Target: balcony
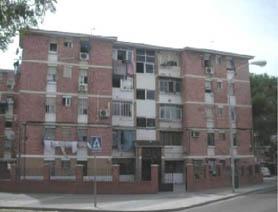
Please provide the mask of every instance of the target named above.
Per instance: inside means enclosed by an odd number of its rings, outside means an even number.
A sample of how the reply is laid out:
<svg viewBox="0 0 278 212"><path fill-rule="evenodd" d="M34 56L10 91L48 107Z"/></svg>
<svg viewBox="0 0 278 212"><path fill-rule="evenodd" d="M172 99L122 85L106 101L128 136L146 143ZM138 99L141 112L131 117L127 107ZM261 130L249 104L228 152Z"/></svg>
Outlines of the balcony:
<svg viewBox="0 0 278 212"><path fill-rule="evenodd" d="M207 93L206 91L205 96L205 103L208 104L214 104L214 97L213 93Z"/></svg>
<svg viewBox="0 0 278 212"><path fill-rule="evenodd" d="M45 113L45 122L56 122L56 114L54 113Z"/></svg>
<svg viewBox="0 0 278 212"><path fill-rule="evenodd" d="M164 146L163 150L163 154L165 158L172 158L170 159L174 158L179 159L177 158L182 158L184 154L184 148L181 144L180 146Z"/></svg>
<svg viewBox="0 0 278 212"><path fill-rule="evenodd" d="M88 115L86 114L78 114L78 118L77 122L80 123L88 123Z"/></svg>
<svg viewBox="0 0 278 212"><path fill-rule="evenodd" d="M46 92L51 93L56 93L56 82L49 82L47 83Z"/></svg>
<svg viewBox="0 0 278 212"><path fill-rule="evenodd" d="M48 55L48 61L50 62L54 62L54 63L58 61L58 56L56 52L49 52Z"/></svg>
<svg viewBox="0 0 278 212"><path fill-rule="evenodd" d="M181 76L181 68L178 66L159 66L159 76L167 77L180 78Z"/></svg>
<svg viewBox="0 0 278 212"><path fill-rule="evenodd" d="M210 156L215 156L215 146L208 146L207 151L207 155Z"/></svg>
<svg viewBox="0 0 278 212"><path fill-rule="evenodd" d="M229 104L233 106L237 105L236 104L236 97L234 96L229 96Z"/></svg>

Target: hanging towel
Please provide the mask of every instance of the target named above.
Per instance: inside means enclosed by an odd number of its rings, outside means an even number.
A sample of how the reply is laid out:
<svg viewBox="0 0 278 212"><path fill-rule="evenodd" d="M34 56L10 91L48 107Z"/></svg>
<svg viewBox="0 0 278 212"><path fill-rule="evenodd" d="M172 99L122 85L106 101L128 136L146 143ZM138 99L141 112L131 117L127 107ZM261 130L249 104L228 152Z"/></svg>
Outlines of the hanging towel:
<svg viewBox="0 0 278 212"><path fill-rule="evenodd" d="M72 154L73 152L75 154L77 151L77 142L71 142L72 144L71 143L72 147L71 145L72 150Z"/></svg>

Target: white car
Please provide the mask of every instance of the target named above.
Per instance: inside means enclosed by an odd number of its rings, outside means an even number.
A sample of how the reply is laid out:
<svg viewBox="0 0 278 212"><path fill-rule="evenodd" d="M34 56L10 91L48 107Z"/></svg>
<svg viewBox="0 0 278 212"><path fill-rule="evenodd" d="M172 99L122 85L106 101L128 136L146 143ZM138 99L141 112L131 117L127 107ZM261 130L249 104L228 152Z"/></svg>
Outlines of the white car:
<svg viewBox="0 0 278 212"><path fill-rule="evenodd" d="M264 178L265 177L270 177L271 175L269 169L270 168L265 167L261 167L261 172Z"/></svg>

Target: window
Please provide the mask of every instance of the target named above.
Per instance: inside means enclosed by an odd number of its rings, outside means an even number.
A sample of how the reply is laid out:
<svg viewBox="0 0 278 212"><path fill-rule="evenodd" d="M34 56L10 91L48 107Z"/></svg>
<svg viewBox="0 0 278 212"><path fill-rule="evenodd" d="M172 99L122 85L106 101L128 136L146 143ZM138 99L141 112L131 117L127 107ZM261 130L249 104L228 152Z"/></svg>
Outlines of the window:
<svg viewBox="0 0 278 212"><path fill-rule="evenodd" d="M80 43L80 52L83 53L89 53L90 51L90 44L88 40L81 40Z"/></svg>
<svg viewBox="0 0 278 212"><path fill-rule="evenodd" d="M5 128L12 128L12 122L10 121L5 121Z"/></svg>
<svg viewBox="0 0 278 212"><path fill-rule="evenodd" d="M217 174L216 160L212 159L210 159L208 160L209 174L212 176L216 176Z"/></svg>
<svg viewBox="0 0 278 212"><path fill-rule="evenodd" d="M146 66L146 73L154 73L154 65L152 64L145 64Z"/></svg>
<svg viewBox="0 0 278 212"><path fill-rule="evenodd" d="M140 127L146 127L146 118L143 118L137 117L137 126Z"/></svg>
<svg viewBox="0 0 278 212"><path fill-rule="evenodd" d="M234 132L232 138L233 136L233 145L235 146L239 145L238 144L237 134L235 133Z"/></svg>
<svg viewBox="0 0 278 212"><path fill-rule="evenodd" d="M220 90L223 88L223 83L220 81L218 81L217 84L217 89Z"/></svg>
<svg viewBox="0 0 278 212"><path fill-rule="evenodd" d="M112 104L112 115L115 116L122 116L131 117L132 113L132 104L131 102L127 102L113 101Z"/></svg>
<svg viewBox="0 0 278 212"><path fill-rule="evenodd" d="M79 81L79 82L81 85L84 84L88 84L88 81L87 70L80 70Z"/></svg>
<svg viewBox="0 0 278 212"><path fill-rule="evenodd" d="M155 127L155 119L141 117L137 117L137 126L140 127Z"/></svg>
<svg viewBox="0 0 278 212"><path fill-rule="evenodd" d="M113 149L117 149L120 151L125 151L125 152L129 151L134 150L135 146L135 131L133 130L113 130L113 142L112 147Z"/></svg>
<svg viewBox="0 0 278 212"><path fill-rule="evenodd" d="M191 133L191 137L194 138L198 138L200 134L200 132L195 130L192 130Z"/></svg>
<svg viewBox="0 0 278 212"><path fill-rule="evenodd" d="M137 73L145 73L143 72L150 73L154 73L154 68L155 56L155 52L152 50L137 49L136 52L136 56L137 62L136 67Z"/></svg>
<svg viewBox="0 0 278 212"><path fill-rule="evenodd" d="M223 116L224 110L223 106L218 106L218 114L219 116Z"/></svg>
<svg viewBox="0 0 278 212"><path fill-rule="evenodd" d="M215 58L215 60L216 64L220 65L222 62L222 57L220 55L216 55Z"/></svg>
<svg viewBox="0 0 278 212"><path fill-rule="evenodd" d="M229 71L235 71L235 64L233 58L227 58L226 70L227 69Z"/></svg>
<svg viewBox="0 0 278 212"><path fill-rule="evenodd" d="M135 173L135 167L136 167L135 163L135 159L124 158L124 159L119 158L115 159L113 157L112 162L113 164L117 164L121 167L118 168L120 169L119 172L120 175L134 175Z"/></svg>
<svg viewBox="0 0 278 212"><path fill-rule="evenodd" d="M88 109L88 100L84 98L80 98L78 104L78 114L81 115L87 115Z"/></svg>
<svg viewBox="0 0 278 212"><path fill-rule="evenodd" d="M77 133L78 141L87 142L87 137L88 129L84 128L79 128L78 130L77 128Z"/></svg>
<svg viewBox="0 0 278 212"><path fill-rule="evenodd" d="M160 118L161 120L172 121L180 121L182 118L182 108L180 106L176 105L161 105L160 108Z"/></svg>
<svg viewBox="0 0 278 212"><path fill-rule="evenodd" d="M116 88L120 88L121 86L121 79L123 79L123 77L124 76L120 75L113 74L112 77L112 87Z"/></svg>
<svg viewBox="0 0 278 212"><path fill-rule="evenodd" d="M64 47L68 48L72 48L73 46L72 41L69 39L65 39L64 42Z"/></svg>
<svg viewBox="0 0 278 212"><path fill-rule="evenodd" d="M206 80L205 83L205 92L207 93L211 93L212 91L212 82L208 80Z"/></svg>
<svg viewBox="0 0 278 212"><path fill-rule="evenodd" d="M145 91L147 92L147 99L152 100L156 99L155 98L155 91L153 90L149 90Z"/></svg>
<svg viewBox="0 0 278 212"><path fill-rule="evenodd" d="M66 78L71 78L72 76L72 66L66 65L64 66L63 77Z"/></svg>
<svg viewBox="0 0 278 212"><path fill-rule="evenodd" d="M136 92L136 98L139 99L145 99L145 90L143 89L137 89Z"/></svg>
<svg viewBox="0 0 278 212"><path fill-rule="evenodd" d="M55 97L47 97L46 99L45 112L48 113L55 113L56 109L56 101Z"/></svg>
<svg viewBox="0 0 278 212"><path fill-rule="evenodd" d="M164 67L168 66L172 67L170 66L177 66L177 61L170 60L168 61L163 62L165 63L159 64Z"/></svg>
<svg viewBox="0 0 278 212"><path fill-rule="evenodd" d="M223 140L222 141L226 140L226 136L225 132L220 132L219 135L219 140Z"/></svg>
<svg viewBox="0 0 278 212"><path fill-rule="evenodd" d="M165 93L180 93L181 91L181 82L180 80L170 79L160 79L160 92Z"/></svg>
<svg viewBox="0 0 278 212"><path fill-rule="evenodd" d="M160 134L160 141L162 145L181 145L182 143L182 133L180 132L173 132L161 131Z"/></svg>
<svg viewBox="0 0 278 212"><path fill-rule="evenodd" d="M117 53L117 59L123 61L127 60L126 59L126 51L122 50L118 50Z"/></svg>
<svg viewBox="0 0 278 212"><path fill-rule="evenodd" d="M63 96L62 100L63 106L70 107L71 105L71 96Z"/></svg>
<svg viewBox="0 0 278 212"><path fill-rule="evenodd" d="M155 119L151 119L149 118L145 121L147 121L147 125L146 123L147 127L155 127Z"/></svg>
<svg viewBox="0 0 278 212"><path fill-rule="evenodd" d="M203 161L201 160L192 160L193 168L193 172L195 180L196 179L201 179L202 177L203 175L204 177L204 170Z"/></svg>
<svg viewBox="0 0 278 212"><path fill-rule="evenodd" d="M231 107L231 112L230 110L231 115L231 119L232 121L236 121L236 114L235 107Z"/></svg>
<svg viewBox="0 0 278 212"><path fill-rule="evenodd" d="M51 83L56 83L56 67L49 67L48 70L47 81Z"/></svg>
<svg viewBox="0 0 278 212"><path fill-rule="evenodd" d="M55 140L56 129L52 127L45 127L44 132L44 139L47 140Z"/></svg>
<svg viewBox="0 0 278 212"><path fill-rule="evenodd" d="M214 133L208 133L207 136L207 140L208 146L214 146L215 145L214 138Z"/></svg>
<svg viewBox="0 0 278 212"><path fill-rule="evenodd" d="M136 63L136 72L139 73L144 73L144 63Z"/></svg>
<svg viewBox="0 0 278 212"><path fill-rule="evenodd" d="M228 88L228 92L230 96L234 96L235 94L235 92L234 83L229 83Z"/></svg>
<svg viewBox="0 0 278 212"><path fill-rule="evenodd" d="M56 53L57 51L57 43L51 42L49 45L49 51L53 53Z"/></svg>

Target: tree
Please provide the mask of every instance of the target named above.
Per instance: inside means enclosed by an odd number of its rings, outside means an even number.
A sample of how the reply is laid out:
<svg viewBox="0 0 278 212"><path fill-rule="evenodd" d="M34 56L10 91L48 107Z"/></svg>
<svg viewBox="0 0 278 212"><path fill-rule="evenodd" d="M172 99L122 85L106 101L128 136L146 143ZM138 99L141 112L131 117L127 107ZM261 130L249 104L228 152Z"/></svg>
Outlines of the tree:
<svg viewBox="0 0 278 212"><path fill-rule="evenodd" d="M18 31L22 33L29 27L33 27L37 26L40 21L42 22L45 15L47 11L55 12L55 8L56 0L0 0L0 50L5 51L7 48L8 44L12 42L12 38L15 36Z"/></svg>
<svg viewBox="0 0 278 212"><path fill-rule="evenodd" d="M251 74L250 80L251 82L251 88L253 115L253 124L254 130L256 134L256 145L261 146L270 146L271 151L268 152L270 158L274 158L278 156L276 154L277 148L276 148L277 142L271 141L271 136L277 134L277 77L271 77L266 74L261 75Z"/></svg>

